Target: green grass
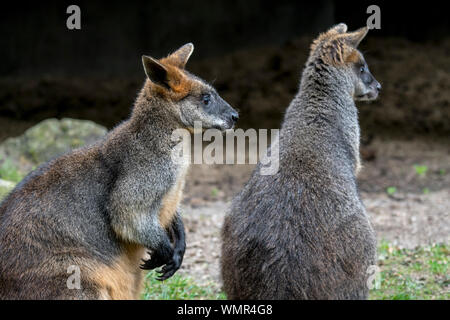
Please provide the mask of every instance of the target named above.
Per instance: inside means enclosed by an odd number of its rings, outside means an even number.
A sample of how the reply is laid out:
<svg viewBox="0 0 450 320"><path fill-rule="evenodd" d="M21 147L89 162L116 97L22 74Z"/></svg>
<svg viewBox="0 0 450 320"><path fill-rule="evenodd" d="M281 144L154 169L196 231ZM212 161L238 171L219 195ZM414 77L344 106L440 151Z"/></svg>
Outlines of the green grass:
<svg viewBox="0 0 450 320"><path fill-rule="evenodd" d="M424 165L414 165L414 168L417 175L421 176L425 176L428 170L428 166Z"/></svg>
<svg viewBox="0 0 450 320"><path fill-rule="evenodd" d="M213 197L217 197L219 192L219 191L218 189L214 187L211 191L211 196Z"/></svg>
<svg viewBox="0 0 450 320"><path fill-rule="evenodd" d="M419 247L415 249L401 249L383 240L378 247L378 264L380 268L379 279L379 287L370 290L370 300L394 300L435 299L450 300L450 295L449 257L450 251L449 245L439 244L431 246ZM146 300L161 299L165 300L218 299L226 299L226 295L218 290L218 286L213 284L200 284L191 278L178 273L171 278L162 282L156 280L157 273L149 272L146 277L144 291L141 298Z"/></svg>
<svg viewBox="0 0 450 320"><path fill-rule="evenodd" d="M412 249L403 249L393 246L387 242L383 241L379 247L378 253L379 257L378 264L380 268L380 287L371 290L370 299L397 300L407 300L450 299L450 277L448 271L449 257L450 249L448 245L440 244Z"/></svg>
<svg viewBox="0 0 450 320"><path fill-rule="evenodd" d="M225 299L225 295L219 292L213 284L199 285L192 278L181 275L178 273L163 282L156 280L157 274L153 270L146 275L145 279L144 290L141 296L142 299L147 300L199 300L204 299L217 300L221 300Z"/></svg>
<svg viewBox="0 0 450 320"><path fill-rule="evenodd" d="M389 195L393 195L395 192L396 194L397 188L392 186L390 188L389 186L386 190L387 194Z"/></svg>

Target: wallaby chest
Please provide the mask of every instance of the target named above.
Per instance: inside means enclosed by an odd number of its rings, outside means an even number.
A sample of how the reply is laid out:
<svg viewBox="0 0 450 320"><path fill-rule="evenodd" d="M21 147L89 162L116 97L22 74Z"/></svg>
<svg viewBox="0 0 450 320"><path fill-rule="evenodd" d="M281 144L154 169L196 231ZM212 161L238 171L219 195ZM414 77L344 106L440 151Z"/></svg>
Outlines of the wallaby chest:
<svg viewBox="0 0 450 320"><path fill-rule="evenodd" d="M190 165L188 156L183 154L182 145L177 145L172 149L171 166L173 169L174 174L174 178L173 182L163 197L159 213L159 219L161 224L165 229L169 226L173 219L176 214L179 205L181 201L186 177Z"/></svg>

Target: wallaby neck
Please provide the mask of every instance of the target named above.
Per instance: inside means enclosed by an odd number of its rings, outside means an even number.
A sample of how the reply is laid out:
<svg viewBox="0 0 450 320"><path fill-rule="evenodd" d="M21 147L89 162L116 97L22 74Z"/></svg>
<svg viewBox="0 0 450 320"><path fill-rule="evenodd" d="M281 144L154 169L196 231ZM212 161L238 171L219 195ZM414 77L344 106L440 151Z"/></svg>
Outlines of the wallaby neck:
<svg viewBox="0 0 450 320"><path fill-rule="evenodd" d="M174 130L184 127L180 120L180 116L176 114L173 105L162 97L152 95L149 91L145 84L137 98L131 115L129 121L131 126L139 133L143 134L150 133L152 134L156 131L165 138L170 137Z"/></svg>
<svg viewBox="0 0 450 320"><path fill-rule="evenodd" d="M174 144L171 139L174 131L175 130L183 127L172 110L168 107L168 103L157 97L150 97L141 93L137 99L130 118L112 130L108 135L103 144L103 151L107 157L112 159L115 162L122 162L138 160L145 161L152 158L148 155L152 154L157 156L169 153Z"/></svg>
<svg viewBox="0 0 450 320"><path fill-rule="evenodd" d="M131 116L128 121L128 126L136 135L149 140L154 140L156 134L161 142L169 142L173 131L183 127L177 120L175 115L170 110L166 109L164 104L162 104L157 100L155 101L149 100L147 104L151 105L144 108L135 107Z"/></svg>
<svg viewBox="0 0 450 320"><path fill-rule="evenodd" d="M294 142L298 150L302 150L303 154L310 154L316 163L323 159L323 169L329 168L329 163L340 161L340 166L345 167L355 173L359 164L359 143L360 135L357 111L352 95L352 89L350 81L334 70L326 70L319 74L316 70L306 68L303 74L299 92L292 102L286 113L285 122L283 126L284 138L288 144Z"/></svg>
<svg viewBox="0 0 450 320"><path fill-rule="evenodd" d="M353 97L353 85L351 79L347 78L346 74L337 69L332 67L324 68L319 71L310 66L308 66L303 73L300 85L300 89L298 95L304 97L311 97L306 102L319 103L322 109L335 110L337 115L349 112L357 112Z"/></svg>

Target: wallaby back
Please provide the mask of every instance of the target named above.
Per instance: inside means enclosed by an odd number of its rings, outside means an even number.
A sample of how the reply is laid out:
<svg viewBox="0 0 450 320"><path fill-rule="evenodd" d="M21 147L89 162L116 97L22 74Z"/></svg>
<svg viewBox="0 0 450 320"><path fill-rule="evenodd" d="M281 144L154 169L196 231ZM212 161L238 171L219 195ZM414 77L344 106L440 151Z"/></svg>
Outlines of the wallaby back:
<svg viewBox="0 0 450 320"><path fill-rule="evenodd" d="M288 108L280 133L279 146L279 171L273 175L261 175L259 163L242 191L234 198L229 212L226 216L222 231L223 240L221 266L224 289L229 299L365 299L369 290L366 283L368 266L375 264L376 246L375 236L358 193L356 175L359 164L359 125L354 101L360 74L355 75L355 61L360 62L360 54L355 48L367 31L362 29L354 33L346 33L346 26L341 24L322 35L314 43L302 77L299 92Z"/></svg>

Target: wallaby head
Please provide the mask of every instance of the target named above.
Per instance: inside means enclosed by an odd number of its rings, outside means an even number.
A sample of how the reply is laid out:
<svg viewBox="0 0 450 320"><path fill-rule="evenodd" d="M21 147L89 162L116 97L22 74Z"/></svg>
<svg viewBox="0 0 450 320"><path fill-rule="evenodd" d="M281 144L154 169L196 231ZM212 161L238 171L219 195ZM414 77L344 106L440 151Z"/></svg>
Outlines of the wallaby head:
<svg viewBox="0 0 450 320"><path fill-rule="evenodd" d="M166 107L170 109L184 127L190 129L194 127L194 122L201 122L203 129L214 128L224 130L232 128L238 119L238 113L227 102L222 99L213 87L201 79L191 74L185 70L185 66L194 49L193 43L188 43L173 53L166 57L158 60L148 56L143 56L142 60L145 72L148 78L144 88L150 96L164 100Z"/></svg>
<svg viewBox="0 0 450 320"><path fill-rule="evenodd" d="M373 100L377 98L381 87L380 83L373 77L362 54L357 48L360 43L368 32L368 28L364 27L352 32L347 32L347 24L340 23L319 36L312 44L308 64L313 64L317 68L324 68L331 67L335 68L345 75L346 82L349 86L350 93L355 100Z"/></svg>

